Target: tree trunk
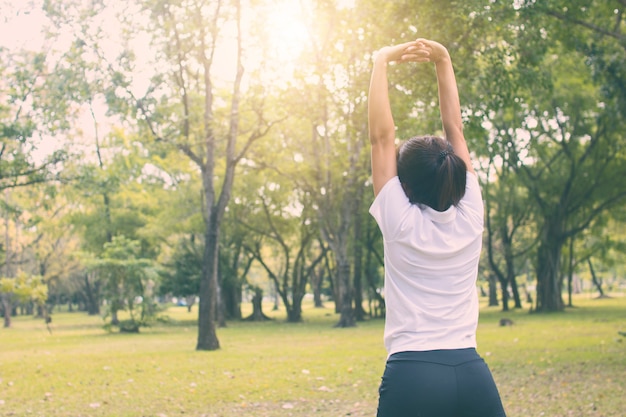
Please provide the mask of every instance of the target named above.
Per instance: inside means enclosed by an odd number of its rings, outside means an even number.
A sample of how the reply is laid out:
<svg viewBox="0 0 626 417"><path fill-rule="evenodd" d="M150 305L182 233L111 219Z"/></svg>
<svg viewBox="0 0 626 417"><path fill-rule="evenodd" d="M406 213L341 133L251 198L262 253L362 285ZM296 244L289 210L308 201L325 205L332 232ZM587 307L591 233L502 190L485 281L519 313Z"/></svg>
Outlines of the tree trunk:
<svg viewBox="0 0 626 417"><path fill-rule="evenodd" d="M488 285L489 301L488 305L491 306L498 306L499 304L497 294L497 277L493 274L489 274L488 281Z"/></svg>
<svg viewBox="0 0 626 417"><path fill-rule="evenodd" d="M96 274L92 272L93 273L86 273L84 277L84 282L85 306L87 311L89 315L100 315L100 308L99 285L97 282L92 283L89 279L89 274Z"/></svg>
<svg viewBox="0 0 626 417"><path fill-rule="evenodd" d="M219 273L218 272L216 300L217 304L217 319L219 327L223 328L227 327L225 305L222 292L222 288L219 277Z"/></svg>
<svg viewBox="0 0 626 417"><path fill-rule="evenodd" d="M568 307L573 307L572 291L573 291L572 285L573 281L574 267L574 238L572 237L569 242L568 265L568 277L567 281L568 301Z"/></svg>
<svg viewBox="0 0 626 417"><path fill-rule="evenodd" d="M190 295L185 297L186 304L188 313L192 312L192 308L195 303L195 301L196 295Z"/></svg>
<svg viewBox="0 0 626 417"><path fill-rule="evenodd" d="M537 289L536 312L555 312L562 311L564 307L561 290L559 286L561 242L544 236L543 240L540 244L538 251L537 284Z"/></svg>
<svg viewBox="0 0 626 417"><path fill-rule="evenodd" d="M512 239L508 232L508 228L503 226L501 234L503 241L505 255L506 273L506 284L504 289L503 287L503 297L506 292L506 304L503 298L503 301L503 311L508 311L509 308L508 303L509 296L508 289L510 287L512 292L516 308L521 308L521 303L515 278L516 274L512 244Z"/></svg>
<svg viewBox="0 0 626 417"><path fill-rule="evenodd" d="M273 320L264 314L262 309L263 295L263 290L258 287L254 287L255 294L252 299L253 311L251 315L243 319L245 321L262 321Z"/></svg>
<svg viewBox="0 0 626 417"><path fill-rule="evenodd" d="M292 305L291 306L287 311L287 321L290 323L298 323L302 321L302 314L301 301L297 303L295 299Z"/></svg>
<svg viewBox="0 0 626 417"><path fill-rule="evenodd" d="M120 322L118 316L118 311L117 309L113 309L112 311L111 309L111 324L114 325L119 325Z"/></svg>
<svg viewBox="0 0 626 417"><path fill-rule="evenodd" d="M233 320L241 320L242 316L241 309L241 298L242 288L241 281L234 282L231 280L225 280L222 286L222 302L223 302L226 319Z"/></svg>
<svg viewBox="0 0 626 417"><path fill-rule="evenodd" d="M335 271L334 277L332 273L329 275L329 279L332 295L333 293L333 299L335 307L335 313L340 314L341 299L341 295L338 282L338 274L336 266Z"/></svg>
<svg viewBox="0 0 626 417"><path fill-rule="evenodd" d="M313 271L310 278L311 282L311 285L313 292L314 308L324 308L322 300L322 284L324 277L324 271L323 267L319 267L317 271Z"/></svg>
<svg viewBox="0 0 626 417"><path fill-rule="evenodd" d="M285 295L284 302L287 314L287 321L291 323L297 323L302 321L302 309L301 305L305 290L306 281L302 275L301 271L295 270L295 268L292 272L291 288L283 288L283 294ZM286 298L291 291L291 302ZM283 281L286 285L287 280Z"/></svg>
<svg viewBox="0 0 626 417"><path fill-rule="evenodd" d="M274 283L274 289L273 296L274 302L273 311L278 311L280 306L280 295L278 289L278 283L276 280Z"/></svg>
<svg viewBox="0 0 626 417"><path fill-rule="evenodd" d="M502 301L502 311L509 311L509 307L508 302L509 298L508 287L508 281L505 276L498 275L498 279L500 283L501 287Z"/></svg>
<svg viewBox="0 0 626 417"><path fill-rule="evenodd" d="M10 295L8 294L0 294L0 296L2 303L4 315L4 328L10 328L11 326L11 311L12 311L10 299Z"/></svg>
<svg viewBox="0 0 626 417"><path fill-rule="evenodd" d="M518 309L522 309L522 305L518 286L515 275L514 273L510 278L510 286L512 291L514 303L515 304L514 308Z"/></svg>
<svg viewBox="0 0 626 417"><path fill-rule="evenodd" d="M362 243L363 239L362 234L362 221L360 213L355 216L354 233L354 261L353 259L354 267L353 275L354 289L353 293L354 299L354 313L356 321L364 321L365 317L365 312L363 308L363 299L362 276L363 272L362 263ZM360 207L360 201L356 201L357 207ZM361 190L364 187L360 187Z"/></svg>
<svg viewBox="0 0 626 417"><path fill-rule="evenodd" d="M602 280L598 279L597 274L596 276L595 270L592 263L591 258L587 258L589 259L587 260L591 275L593 284L594 284L599 292L599 298L604 298L605 296L604 292L602 288Z"/></svg>
<svg viewBox="0 0 626 417"><path fill-rule="evenodd" d="M339 309L340 317L339 321L335 327L343 328L356 326L354 311L352 307L352 296L350 274L350 265L346 259L339 259L338 256L337 275L337 285L339 290L338 292L340 296L340 305Z"/></svg>
<svg viewBox="0 0 626 417"><path fill-rule="evenodd" d="M218 247L218 239L219 233L217 224L214 224L213 216L207 220L207 230L205 234L205 238L204 261L202 267L202 275L200 285L200 297L199 305L197 350L218 350L220 346L215 327L216 318L217 294L217 269Z"/></svg>
<svg viewBox="0 0 626 417"><path fill-rule="evenodd" d="M330 289L332 296L332 301L334 302L335 308L334 306L335 313L339 313L340 300L340 296L338 288L338 284L337 286L335 277L337 276L336 267L333 275L333 269L332 271L330 264L327 257L326 264Z"/></svg>

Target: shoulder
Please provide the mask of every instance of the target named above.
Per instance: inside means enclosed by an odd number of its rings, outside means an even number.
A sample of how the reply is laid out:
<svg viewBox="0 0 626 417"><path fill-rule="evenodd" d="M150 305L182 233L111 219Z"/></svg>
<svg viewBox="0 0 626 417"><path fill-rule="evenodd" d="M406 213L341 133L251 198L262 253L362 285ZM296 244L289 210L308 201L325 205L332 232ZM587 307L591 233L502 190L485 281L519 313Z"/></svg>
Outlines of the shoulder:
<svg viewBox="0 0 626 417"><path fill-rule="evenodd" d="M410 204L410 203L405 193L399 180L398 176L394 176L383 185L375 197L370 209L370 213L376 218L383 213L380 212L387 210L388 206L392 207L398 203L404 204L406 203Z"/></svg>
<svg viewBox="0 0 626 417"><path fill-rule="evenodd" d="M403 189L398 177L394 176L388 181L384 185L380 190L369 209L370 214L375 218L384 236L387 236L394 231L408 214L417 208L415 205L411 204Z"/></svg>

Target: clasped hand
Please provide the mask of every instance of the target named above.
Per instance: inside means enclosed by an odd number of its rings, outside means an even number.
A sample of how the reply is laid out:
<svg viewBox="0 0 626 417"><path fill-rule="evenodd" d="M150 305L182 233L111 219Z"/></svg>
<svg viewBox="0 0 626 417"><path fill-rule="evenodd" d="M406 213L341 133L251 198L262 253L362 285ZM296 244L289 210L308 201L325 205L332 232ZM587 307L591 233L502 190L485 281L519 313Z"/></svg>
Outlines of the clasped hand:
<svg viewBox="0 0 626 417"><path fill-rule="evenodd" d="M396 62L400 63L407 62L430 62L437 63L445 59L449 58L449 54L446 48L438 42L421 38L416 40L396 45L384 47L377 52L376 59L388 62Z"/></svg>

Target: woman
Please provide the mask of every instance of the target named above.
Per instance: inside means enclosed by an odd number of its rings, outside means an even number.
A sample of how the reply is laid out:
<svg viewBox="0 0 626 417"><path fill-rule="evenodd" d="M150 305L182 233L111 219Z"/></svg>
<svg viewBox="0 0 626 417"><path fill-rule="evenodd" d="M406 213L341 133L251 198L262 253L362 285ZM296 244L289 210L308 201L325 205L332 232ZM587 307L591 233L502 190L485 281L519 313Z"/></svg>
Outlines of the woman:
<svg viewBox="0 0 626 417"><path fill-rule="evenodd" d="M370 209L382 232L384 241L386 316L384 341L388 357L379 392L378 417L498 417L505 416L499 394L488 367L476 351L476 330L478 318L477 273L482 242L483 220L483 207L478 180L472 166L463 131L458 93L451 58L445 46L431 40L419 39L415 41L381 49L376 56L370 84L368 117L370 133L373 183L375 199ZM395 150L395 128L389 101L387 79L387 64L393 62L431 62L435 64L439 91L440 110L445 138L427 136L411 138Z"/></svg>

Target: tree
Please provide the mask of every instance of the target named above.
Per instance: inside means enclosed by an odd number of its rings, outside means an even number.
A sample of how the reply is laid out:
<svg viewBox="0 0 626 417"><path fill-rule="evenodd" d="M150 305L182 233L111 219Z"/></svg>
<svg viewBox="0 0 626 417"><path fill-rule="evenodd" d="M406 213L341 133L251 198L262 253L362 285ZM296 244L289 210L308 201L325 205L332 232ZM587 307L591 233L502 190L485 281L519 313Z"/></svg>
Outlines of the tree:
<svg viewBox="0 0 626 417"><path fill-rule="evenodd" d="M361 256L360 246L353 244L355 235L359 237L361 217L357 214L364 203L364 189L369 173L367 151L364 140L367 136L366 109L367 88L369 81L369 62L373 48L364 34L370 30L368 26L374 18L374 12L355 12L356 8L340 7L334 1L317 2L310 25L313 36L308 53L300 70L307 77L295 86L288 101L299 104L294 112L302 124L302 133L296 138L307 137L306 142L298 141L299 154L306 166L305 174L299 178L299 186L313 196L322 238L331 251L336 305L340 316L336 327L350 327L355 325L354 296L353 288L355 276L360 279L362 274L354 261ZM359 268L362 260L358 259Z"/></svg>
<svg viewBox="0 0 626 417"><path fill-rule="evenodd" d="M220 301L222 326L226 320L242 320L241 304L243 288L247 281L247 277L254 259L245 249L246 245L254 245L251 241L258 238L253 237L251 231L247 228L242 220L247 218L250 213L250 207L246 207L236 195L234 204L230 205L224 223L224 232L220 243L219 256L219 273L221 293ZM241 183L248 185L248 177L242 179Z"/></svg>
<svg viewBox="0 0 626 417"><path fill-rule="evenodd" d="M26 51L9 51L0 47L0 73L2 81L0 83L0 95L2 102L0 109L0 190L26 186L52 180L58 175L57 166L67 157L64 151L58 150L40 159L36 159L32 156L39 146L33 138L35 134L44 135L48 124L55 123L47 117L38 98L45 95L46 87L47 64L45 55ZM56 117L63 118L60 111Z"/></svg>
<svg viewBox="0 0 626 417"><path fill-rule="evenodd" d="M519 59L522 66L530 66L530 59L540 62L551 93L549 98L543 94L532 101L528 122L533 119L538 123L529 128L531 148L523 150L534 161L528 164L520 156L513 166L529 191L529 196L535 200L541 217L537 258L537 272L538 288L536 309L540 311L558 311L564 307L561 293L562 279L560 266L562 250L567 240L587 229L594 220L622 201L626 196L626 189L621 181L615 181L626 173L620 144L623 140L623 103L620 86L604 59L608 52L618 60L626 59L624 48L616 49L616 44L602 34L583 38L581 25L567 40L561 38L562 31L544 18L559 2L526 7L523 15L535 23L545 27L551 44L543 48L551 55ZM603 8L592 14L593 18L603 17L605 22L614 21L614 12ZM522 149L518 142L513 144L519 156ZM573 13L578 13L580 8L572 7ZM525 38L526 48L532 43ZM533 38L533 42L545 42Z"/></svg>
<svg viewBox="0 0 626 417"><path fill-rule="evenodd" d="M196 242L196 238L193 234L188 238L184 237L180 239L178 245L174 248L174 252L171 257L169 264L163 265L167 268L162 271L162 277L159 289L161 295L171 295L185 299L188 312L191 312L192 307L199 292L202 267L202 247Z"/></svg>
<svg viewBox="0 0 626 417"><path fill-rule="evenodd" d="M548 1L544 2L494 3L468 15L471 21L468 39L487 21L498 22L483 38L472 45L473 53L458 76L461 81L466 71L473 73L472 79L484 80L472 86L461 86L467 106L465 113L468 123L468 137L474 136L481 139L474 148L479 156L493 156L488 147L499 149L500 164L508 165L532 202L537 240L535 268L537 277L537 297L535 311L560 311L564 306L561 295L563 280L561 265L564 244L584 230L597 218L622 201L625 195L623 184L614 180L624 174L623 153L619 150L622 139L620 80L621 73L613 63L623 61L623 48L617 49L614 36L587 36L586 24L570 26L567 33L552 20L556 10L567 10L566 14L576 20L585 17L587 8L577 4ZM607 27L615 27L614 7L604 4L588 16ZM621 19L618 12L617 27L621 30Z"/></svg>
<svg viewBox="0 0 626 417"><path fill-rule="evenodd" d="M144 98L138 99L127 89L125 98L130 99L131 109L144 120L154 140L168 143L176 147L196 165L201 174L203 190L203 204L205 227L202 278L200 284L200 296L197 350L214 350L220 348L214 325L217 318L218 292L218 251L222 219L231 196L236 167L253 143L266 135L272 124L265 119L262 102L251 102L248 107L244 107L242 85L244 73L242 44L245 33L242 29L240 1L227 2L220 0L207 5L200 1L167 3L150 1L141 2L150 11L151 25L150 31L155 45L159 47L162 60L167 63ZM225 39L219 29L229 25L233 26L234 41L229 47L234 51L235 77L229 82L230 94L217 89L214 80L217 49ZM173 87L162 94L160 80L167 80ZM128 87L121 81L117 87Z"/></svg>
<svg viewBox="0 0 626 417"><path fill-rule="evenodd" d="M500 283L502 298L502 311L509 311L509 286L513 294L515 308L522 308L516 277L536 242L526 237L532 233L531 225L532 211L523 203L528 199L524 189L515 183L516 178L508 165L503 165L498 172L498 180L485 183L483 189L483 197L485 201L485 226L487 235L486 248L490 267ZM486 176L490 177L490 169L497 170L491 157Z"/></svg>
<svg viewBox="0 0 626 417"><path fill-rule="evenodd" d="M313 205L314 197L306 190L298 186L301 177L302 161L298 158L291 157L292 148L280 146L285 139L292 137L292 130L299 127L298 121L294 119L287 121L276 129L276 134L271 136L252 153L257 162L252 167L242 167L242 185L229 213L230 218L237 218L237 224L229 226L233 236L239 235L242 246L250 257L261 265L274 285L287 311L287 322L298 322L302 321L302 303L309 281L318 265L324 260L328 248L319 242L319 231L316 212ZM272 163L269 169L259 169L256 164L264 165ZM265 152L269 149L275 149L274 153ZM272 161L265 159L272 154ZM277 161L281 162L279 167Z"/></svg>
<svg viewBox="0 0 626 417"><path fill-rule="evenodd" d="M15 303L24 303L32 301L41 306L44 305L47 298L47 286L40 276L32 276L20 270L16 276L11 278L7 277L0 278L0 299L2 303L2 307L4 318L4 327L7 328L11 326L11 314Z"/></svg>
<svg viewBox="0 0 626 417"><path fill-rule="evenodd" d="M265 222L266 226L262 229L252 229L257 233L267 238L254 245L246 245L247 249L252 255L263 267L273 281L287 311L287 320L293 323L302 321L302 303L309 277L313 274L315 269L324 259L327 248L317 246L317 234L311 223L311 214L304 200L302 213L297 217L285 212L286 205L275 204L266 202L268 192L262 192L259 197L262 201Z"/></svg>
<svg viewBox="0 0 626 417"><path fill-rule="evenodd" d="M131 318L124 321L112 322L111 325L118 326L120 331L137 333L142 326L146 326L156 313L156 306L154 300L154 290L157 284L157 274L152 261L148 259L140 257L141 250L139 241L134 241L122 236L114 236L111 242L105 243L103 252L98 258L87 260L89 268L95 270L103 277L105 284L104 290L109 310L107 314L117 317L117 311L126 310ZM138 304L140 311L136 311Z"/></svg>

